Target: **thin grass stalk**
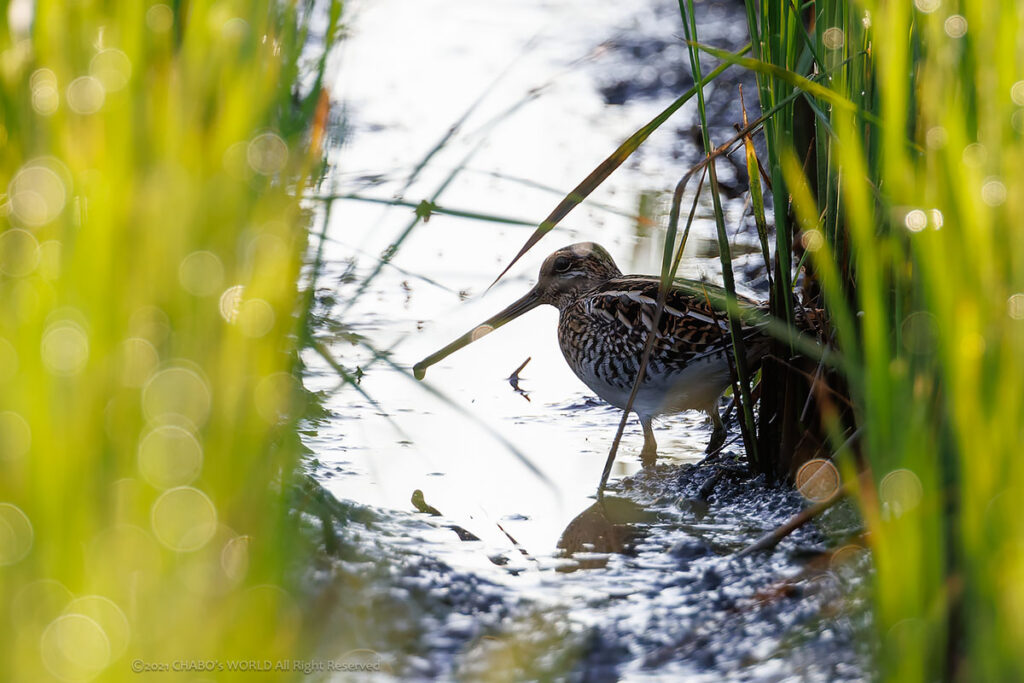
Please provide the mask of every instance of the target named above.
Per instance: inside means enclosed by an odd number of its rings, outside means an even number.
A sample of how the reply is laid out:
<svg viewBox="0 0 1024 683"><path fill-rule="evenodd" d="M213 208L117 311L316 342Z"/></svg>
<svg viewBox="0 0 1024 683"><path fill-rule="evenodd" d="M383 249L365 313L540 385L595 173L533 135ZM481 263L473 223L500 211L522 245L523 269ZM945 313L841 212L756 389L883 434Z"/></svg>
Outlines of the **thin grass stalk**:
<svg viewBox="0 0 1024 683"><path fill-rule="evenodd" d="M704 79L696 82L694 86L679 97L646 124L632 134L560 202L541 223L519 251L496 278L495 283L503 277L515 263L579 204L585 199L627 159L633 154L646 139L697 93L704 84L711 82L730 65L722 63ZM737 57L744 55L751 48L748 44L735 53L729 55Z"/></svg>
<svg viewBox="0 0 1024 683"><path fill-rule="evenodd" d="M743 338L742 323L732 310L737 300L729 241L726 230L715 164L712 160L708 166L708 175L716 223L724 286L728 295L730 306L728 314L734 364L740 393L736 398L742 418L740 425L748 461L752 470L767 472L772 468L758 457L756 432L750 388L750 375ZM684 30L688 45L691 70L694 82L699 83L703 80L699 52L696 45L698 39L693 0L680 0L679 4ZM701 127L701 135L706 154L709 158L714 151L710 138L703 88L697 88L698 115Z"/></svg>
<svg viewBox="0 0 1024 683"><path fill-rule="evenodd" d="M534 227L535 221L475 211L453 208L440 205L433 201L424 200L419 202L390 198L371 197L350 193L344 194L324 194L312 196L316 201L330 202L338 200L356 201L397 207L410 208L416 211L416 225L421 220L428 220L434 214L463 218L484 222L498 223L505 225ZM385 262L391 259L380 259Z"/></svg>
<svg viewBox="0 0 1024 683"><path fill-rule="evenodd" d="M762 251L762 255L768 276L769 288L772 289L771 268L771 261L768 231L768 226L761 183L760 164L751 135L745 135L743 140L751 203L751 210L754 217L759 240ZM746 105L743 101L743 124L748 125ZM742 99L742 88L739 93Z"/></svg>
<svg viewBox="0 0 1024 683"><path fill-rule="evenodd" d="M655 313L652 319L652 332L648 335L641 355L638 372L607 456L597 490L598 499L602 499L632 407L643 381L652 352L656 336L653 331L657 330L672 282L678 269L699 201L706 173L706 166L701 166L702 173L693 199L679 247L673 260L662 272L658 298L656 302ZM674 191L665 246L665 256L670 255L677 229L682 199L686 187L696 169L692 169L678 182Z"/></svg>

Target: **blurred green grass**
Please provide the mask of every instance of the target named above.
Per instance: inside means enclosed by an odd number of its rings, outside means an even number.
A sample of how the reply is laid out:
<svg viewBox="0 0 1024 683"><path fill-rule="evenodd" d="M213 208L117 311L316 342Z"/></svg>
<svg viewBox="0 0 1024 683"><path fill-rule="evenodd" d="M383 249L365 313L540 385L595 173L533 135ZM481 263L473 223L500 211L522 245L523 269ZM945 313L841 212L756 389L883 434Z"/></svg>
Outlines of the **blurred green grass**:
<svg viewBox="0 0 1024 683"><path fill-rule="evenodd" d="M789 252L788 242L810 252L808 277L820 283L844 360L862 460L842 463L850 483L858 466L872 475L856 490L874 560L873 588L878 678L895 681L1019 679L1024 670L1021 586L1024 529L1014 505L1024 490L1024 474L1019 453L1024 419L1024 247L1021 221L1024 190L1024 14L1019 3L991 0L978 2L817 0L802 6L747 0L755 58L745 65L757 71L763 108L801 84L797 77L819 78L831 92L826 96L806 90L803 99L810 117L784 111L766 128L779 253Z"/></svg>
<svg viewBox="0 0 1024 683"><path fill-rule="evenodd" d="M341 3L281 3L268 0L157 3L53 2L7 2L0 15L0 387L0 632L0 680L132 680L131 659L151 663L236 658L275 660L301 655L301 606L284 577L299 541L288 505L299 449L293 428L303 409L295 349L305 317L297 286L310 220L300 198L321 171L327 112L322 76L340 17ZM320 32L310 37L314 15Z"/></svg>

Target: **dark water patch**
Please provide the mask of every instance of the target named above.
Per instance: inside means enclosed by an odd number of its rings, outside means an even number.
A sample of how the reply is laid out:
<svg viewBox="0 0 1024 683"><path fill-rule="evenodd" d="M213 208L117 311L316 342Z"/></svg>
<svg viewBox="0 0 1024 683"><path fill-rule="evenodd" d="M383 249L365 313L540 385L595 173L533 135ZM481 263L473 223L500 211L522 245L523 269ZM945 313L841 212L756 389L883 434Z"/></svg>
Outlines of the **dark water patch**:
<svg viewBox="0 0 1024 683"><path fill-rule="evenodd" d="M629 27L624 27L605 43L606 49L618 59L604 73L595 75L599 90L608 104L621 105L636 99L660 99L677 97L693 86L692 70L680 16L679 3L659 1L652 3L635 17ZM696 3L697 40L702 43L735 52L748 42L749 36L745 12L742 2L720 1ZM757 94L755 78L750 73L738 68L731 68L712 84L704 87L710 122L721 130L729 130L732 123L742 121L742 111L738 95L738 85L743 84L750 112L756 110ZM702 70L706 75L720 63L708 54L700 54ZM681 152L688 145L701 148L699 134L682 142Z"/></svg>
<svg viewBox="0 0 1024 683"><path fill-rule="evenodd" d="M606 47L621 58L621 63L600 78L599 90L607 103L620 105L637 98L659 98L683 92L693 86L688 50L684 42L678 3L653 3L635 17L633 24L624 28L606 43ZM742 3L722 1L697 4L697 32L701 42L733 50L743 45L747 39L746 19ZM707 72L714 68L715 62L706 55L701 58Z"/></svg>
<svg viewBox="0 0 1024 683"><path fill-rule="evenodd" d="M642 100L670 101L685 93L694 83L678 3L655 0L636 16L633 23L617 32L604 46L611 53L601 72L595 74L596 87L609 105L622 105ZM759 97L754 73L738 67L730 67L703 88L711 146L721 145L735 135L738 127L743 125L745 103L748 121L757 117L759 110ZM750 41L744 3L727 0L716 1L696 3L697 41L735 53ZM674 126L675 140L667 154L683 169L692 166L704 158L703 136L694 98L687 106L694 111L679 124L672 118L666 125ZM741 151L721 157L716 166L721 194L726 200L744 198L750 187L745 158ZM752 217L748 216L741 222L742 234L756 238L736 243L742 249L759 249ZM707 74L720 64L719 60L705 53L699 53L702 73ZM755 135L753 139L759 157L764 159L766 152L762 136ZM710 251L703 256L717 258L717 243L709 239ZM755 264L747 279L756 279L763 275ZM767 208L771 209L771 195L766 193ZM646 154L642 146L638 154Z"/></svg>

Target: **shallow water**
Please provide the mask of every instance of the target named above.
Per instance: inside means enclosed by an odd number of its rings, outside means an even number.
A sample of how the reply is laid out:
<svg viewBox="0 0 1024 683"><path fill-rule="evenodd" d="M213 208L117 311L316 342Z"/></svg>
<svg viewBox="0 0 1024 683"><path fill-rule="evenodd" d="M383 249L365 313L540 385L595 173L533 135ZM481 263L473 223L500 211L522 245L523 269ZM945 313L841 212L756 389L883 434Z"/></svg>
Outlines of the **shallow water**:
<svg viewBox="0 0 1024 683"><path fill-rule="evenodd" d="M711 427L695 412L672 417L656 426L663 468L639 475L640 427L631 419L613 471L613 492L645 507L624 554L562 556L557 543L571 521L594 503L593 495L621 413L598 401L568 370L557 347L555 309L536 310L430 368L423 384L411 378L411 365L525 293L546 253L573 241L596 240L610 250L624 272L657 272L660 256L646 237L664 230L670 188L699 156L694 140L694 107L688 105L492 289L488 287L533 228L434 214L399 241L413 219L413 209L350 199L334 201L329 213L317 313L324 318L317 335L365 393L340 385L338 376L318 354L306 351L306 387L324 393L328 417L311 425L304 442L314 453L313 475L337 498L362 507L372 523L354 522L346 538L364 562L405 567L380 576L380 614L398 622L413 622L399 643L388 627L352 636L384 656L399 675L476 677L522 643L566 656L546 669L585 678L685 675L715 681L723 674L777 681L810 656L802 671L812 678L857 678L849 632L829 643L799 630L835 597L759 602L758 592L801 573L806 563L791 556L803 544L820 551L825 537L813 528L794 535L772 559L735 563L727 557L800 507L793 494L725 479L706 502L690 490L707 475L679 469L701 458ZM330 192L372 199L432 200L443 207L537 223L616 146L688 87L677 9L671 4L518 1L481 4L466 0L380 1L355 5L349 19L353 31L342 47L335 97L345 102L349 136L331 160ZM701 202L682 274L714 278L720 269L709 204ZM741 8L730 3L702 3L701 37L733 48L746 40ZM753 292L759 285L742 199L726 198L727 220ZM416 513L410 498L417 489L443 517ZM725 139L736 98L719 94ZM393 258L364 286L383 253L401 242ZM517 393L506 379L528 358ZM335 566L316 579L327 582L345 569ZM454 526L481 539L465 542ZM441 139L441 150L417 168Z"/></svg>

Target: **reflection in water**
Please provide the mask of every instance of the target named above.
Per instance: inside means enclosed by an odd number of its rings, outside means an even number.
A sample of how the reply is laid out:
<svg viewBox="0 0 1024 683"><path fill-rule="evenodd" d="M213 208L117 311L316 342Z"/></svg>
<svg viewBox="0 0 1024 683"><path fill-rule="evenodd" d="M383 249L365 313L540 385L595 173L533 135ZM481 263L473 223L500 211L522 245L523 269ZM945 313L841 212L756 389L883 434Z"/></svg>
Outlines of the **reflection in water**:
<svg viewBox="0 0 1024 683"><path fill-rule="evenodd" d="M521 380L520 374L532 358L528 356L507 379L514 391L528 401L530 401L528 392L520 387L519 383Z"/></svg>
<svg viewBox="0 0 1024 683"><path fill-rule="evenodd" d="M580 569L602 568L606 566L609 553L631 553L643 530L641 525L655 521L656 515L629 499L604 496L574 518L564 530L558 542L558 546L568 558L580 553L587 555L574 558L577 564L560 567L560 571L573 571ZM591 557L590 553L604 555L603 557Z"/></svg>

